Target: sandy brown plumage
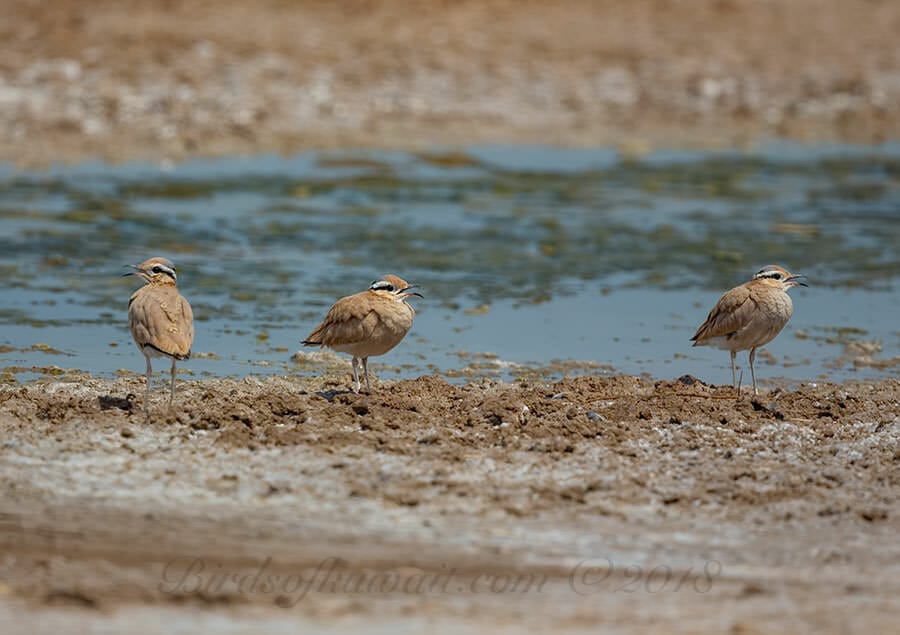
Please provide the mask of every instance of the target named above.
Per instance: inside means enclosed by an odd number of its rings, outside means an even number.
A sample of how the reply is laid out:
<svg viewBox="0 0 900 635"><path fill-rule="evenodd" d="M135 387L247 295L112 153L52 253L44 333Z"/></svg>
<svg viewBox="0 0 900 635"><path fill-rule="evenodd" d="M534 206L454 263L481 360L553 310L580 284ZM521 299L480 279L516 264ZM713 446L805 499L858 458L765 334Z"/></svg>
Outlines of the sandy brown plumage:
<svg viewBox="0 0 900 635"><path fill-rule="evenodd" d="M415 286L394 275L387 275L372 284L368 290L339 299L330 309L321 323L301 342L307 346L326 346L338 352L350 353L353 357L352 363L356 392L360 389L358 362L362 361L367 390L370 389L367 367L367 358L384 354L401 342L412 326L415 311L406 301L410 295L422 296L418 293L409 291Z"/></svg>
<svg viewBox="0 0 900 635"><path fill-rule="evenodd" d="M754 362L756 350L773 340L788 322L793 312L793 305L787 290L798 285L807 286L802 280L805 276L792 274L784 268L774 265L768 265L759 271L751 280L724 293L691 339L695 346L713 346L730 352L733 377L736 386L736 353L741 350L750 350L749 358L754 394L758 393L755 378Z"/></svg>
<svg viewBox="0 0 900 635"><path fill-rule="evenodd" d="M178 292L174 265L168 259L155 257L133 267L135 271L125 275L140 277L146 284L131 295L128 308L129 326L134 341L147 360L147 383L145 409L149 404L150 380L152 371L151 357L166 357L172 360L171 372L170 407L174 396L176 361L189 360L194 334L193 315L189 302Z"/></svg>
<svg viewBox="0 0 900 635"><path fill-rule="evenodd" d="M149 347L158 353L179 360L189 360L193 338L192 310L188 302L182 297L174 286L146 285L133 294L129 302L129 319L132 335L139 348Z"/></svg>

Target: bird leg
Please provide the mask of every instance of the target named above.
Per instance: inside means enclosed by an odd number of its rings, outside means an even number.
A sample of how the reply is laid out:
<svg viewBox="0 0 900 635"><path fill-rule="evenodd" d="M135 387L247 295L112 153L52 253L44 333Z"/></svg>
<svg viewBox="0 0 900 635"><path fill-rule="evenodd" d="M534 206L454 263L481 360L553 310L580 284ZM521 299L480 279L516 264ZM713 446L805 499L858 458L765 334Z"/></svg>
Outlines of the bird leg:
<svg viewBox="0 0 900 635"><path fill-rule="evenodd" d="M733 381L732 383L733 387L737 387L736 372L736 361L735 363L736 355L736 351L732 350L730 353L731 362L732 376Z"/></svg>
<svg viewBox="0 0 900 635"><path fill-rule="evenodd" d="M170 411L172 406L174 395L175 384L176 374L176 361L173 357L171 369L171 377L170 398L168 404L168 408Z"/></svg>
<svg viewBox="0 0 900 635"><path fill-rule="evenodd" d="M366 384L367 392L371 392L367 367L367 357L363 357L362 362Z"/></svg>
<svg viewBox="0 0 900 635"><path fill-rule="evenodd" d="M358 370L359 360L355 355L352 359L352 364L354 383L354 392L359 393L361 387L359 377Z"/></svg>
<svg viewBox="0 0 900 635"><path fill-rule="evenodd" d="M151 377L152 371L151 360L149 355L145 355L146 360L147 364L146 371L146 387L144 407L145 412L147 412L149 417L149 403L150 395Z"/></svg>
<svg viewBox="0 0 900 635"><path fill-rule="evenodd" d="M754 361L755 357L756 347L752 347L749 356L749 361L753 386L754 396L758 396L757 384L756 384L754 368Z"/></svg>

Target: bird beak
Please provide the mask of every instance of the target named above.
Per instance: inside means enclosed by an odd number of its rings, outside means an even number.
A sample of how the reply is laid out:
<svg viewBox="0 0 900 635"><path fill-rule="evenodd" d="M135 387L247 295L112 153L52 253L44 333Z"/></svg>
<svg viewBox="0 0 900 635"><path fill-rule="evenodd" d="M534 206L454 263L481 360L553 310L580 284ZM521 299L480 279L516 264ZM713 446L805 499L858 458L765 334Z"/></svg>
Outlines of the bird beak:
<svg viewBox="0 0 900 635"><path fill-rule="evenodd" d="M807 281L807 276L800 274L795 274L797 275L792 275L786 279L786 281L800 286L808 287Z"/></svg>
<svg viewBox="0 0 900 635"><path fill-rule="evenodd" d="M134 265L125 265L126 267L130 267L135 270L124 274L121 276L124 277L135 276L140 270L138 266Z"/></svg>
<svg viewBox="0 0 900 635"><path fill-rule="evenodd" d="M400 292L405 296L416 296L424 299L423 295L417 292L409 292L409 290L414 288L418 288L418 285L413 284L408 286Z"/></svg>

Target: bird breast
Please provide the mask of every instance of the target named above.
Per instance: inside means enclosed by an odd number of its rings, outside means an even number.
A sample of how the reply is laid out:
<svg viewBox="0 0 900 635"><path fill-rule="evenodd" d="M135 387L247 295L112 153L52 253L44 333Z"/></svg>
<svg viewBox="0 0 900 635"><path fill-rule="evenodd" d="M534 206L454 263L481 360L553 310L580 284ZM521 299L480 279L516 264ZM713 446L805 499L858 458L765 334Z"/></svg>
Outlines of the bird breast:
<svg viewBox="0 0 900 635"><path fill-rule="evenodd" d="M738 331L731 340L729 348L740 347L734 350L741 350L763 346L771 341L780 333L791 317L793 310L792 300L788 294L782 290L765 289L760 292L750 294L756 305L756 310L743 329Z"/></svg>

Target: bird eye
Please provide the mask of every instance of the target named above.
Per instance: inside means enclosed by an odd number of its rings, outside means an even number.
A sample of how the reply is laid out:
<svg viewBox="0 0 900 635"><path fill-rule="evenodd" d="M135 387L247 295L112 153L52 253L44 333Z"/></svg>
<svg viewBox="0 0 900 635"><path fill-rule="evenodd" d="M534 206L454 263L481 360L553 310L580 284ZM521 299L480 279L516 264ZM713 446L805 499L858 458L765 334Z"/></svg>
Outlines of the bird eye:
<svg viewBox="0 0 900 635"><path fill-rule="evenodd" d="M390 292L393 292L395 289L393 285L389 284L388 284L382 288Z"/></svg>
<svg viewBox="0 0 900 635"><path fill-rule="evenodd" d="M162 270L161 269L159 266L155 266L150 270L154 273L161 273Z"/></svg>
<svg viewBox="0 0 900 635"><path fill-rule="evenodd" d="M781 280L783 275L777 272L773 274L772 275L771 277L777 280Z"/></svg>

